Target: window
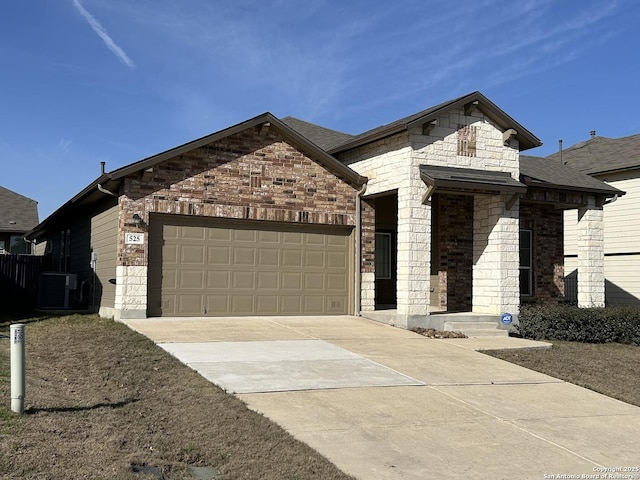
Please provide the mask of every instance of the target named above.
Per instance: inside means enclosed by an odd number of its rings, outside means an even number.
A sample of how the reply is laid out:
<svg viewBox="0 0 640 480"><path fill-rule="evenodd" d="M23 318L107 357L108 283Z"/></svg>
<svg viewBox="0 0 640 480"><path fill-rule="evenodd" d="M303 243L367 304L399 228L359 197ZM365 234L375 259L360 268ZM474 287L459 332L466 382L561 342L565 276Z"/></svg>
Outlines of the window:
<svg viewBox="0 0 640 480"><path fill-rule="evenodd" d="M375 275L376 279L391 279L391 261L392 257L391 252L391 233L375 233Z"/></svg>
<svg viewBox="0 0 640 480"><path fill-rule="evenodd" d="M532 267L532 230L520 230L520 242L519 246L520 258L520 294L526 296L530 296L533 294Z"/></svg>

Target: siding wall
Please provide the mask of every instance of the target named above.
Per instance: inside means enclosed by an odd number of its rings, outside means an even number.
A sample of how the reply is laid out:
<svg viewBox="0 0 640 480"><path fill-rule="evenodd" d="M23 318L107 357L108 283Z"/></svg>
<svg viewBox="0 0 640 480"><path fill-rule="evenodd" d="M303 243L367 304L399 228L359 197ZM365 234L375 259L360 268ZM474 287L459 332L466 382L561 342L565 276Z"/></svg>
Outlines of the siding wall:
<svg viewBox="0 0 640 480"><path fill-rule="evenodd" d="M640 277L637 273L640 269L640 216L637 211L640 206L640 169L634 171L596 176L597 178L627 193L611 204L604 206L605 287L606 305L622 305L633 304L640 305ZM572 280L577 277L574 271L577 267L577 261L575 257L577 253L577 210L565 211L564 219L565 229L565 272Z"/></svg>
<svg viewBox="0 0 640 480"><path fill-rule="evenodd" d="M118 206L115 205L110 208L98 214L91 219L91 251L96 253L97 257L96 268L96 295L97 299L101 299L100 304L100 308L113 308L115 300L115 286L110 280L116 279L116 264L117 256L116 252L117 240L118 216Z"/></svg>

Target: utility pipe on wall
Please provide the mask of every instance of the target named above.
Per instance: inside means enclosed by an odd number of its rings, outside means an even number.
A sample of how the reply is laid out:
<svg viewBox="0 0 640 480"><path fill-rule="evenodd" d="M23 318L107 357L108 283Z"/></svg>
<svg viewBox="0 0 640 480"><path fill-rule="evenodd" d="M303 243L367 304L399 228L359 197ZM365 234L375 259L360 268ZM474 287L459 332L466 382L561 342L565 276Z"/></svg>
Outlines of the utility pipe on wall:
<svg viewBox="0 0 640 480"><path fill-rule="evenodd" d="M25 385L25 336L24 334L25 324L10 324L11 376L11 410L19 414L24 413Z"/></svg>
<svg viewBox="0 0 640 480"><path fill-rule="evenodd" d="M356 225L355 232L356 238L355 267L355 278L354 305L354 316L360 316L361 304L361 291L362 287L361 283L362 255L361 253L362 249L362 226L361 219L362 211L361 213L362 198L367 188L366 182L362 187L360 191L357 192L355 200L356 202Z"/></svg>

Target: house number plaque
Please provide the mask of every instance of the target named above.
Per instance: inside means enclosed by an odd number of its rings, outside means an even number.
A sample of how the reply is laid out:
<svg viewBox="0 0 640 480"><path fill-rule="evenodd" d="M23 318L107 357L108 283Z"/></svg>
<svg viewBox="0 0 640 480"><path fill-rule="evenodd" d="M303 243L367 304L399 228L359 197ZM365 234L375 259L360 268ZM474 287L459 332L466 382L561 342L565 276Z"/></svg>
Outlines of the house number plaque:
<svg viewBox="0 0 640 480"><path fill-rule="evenodd" d="M126 234L125 232L125 244L144 244L144 234L142 233L131 233L127 232Z"/></svg>

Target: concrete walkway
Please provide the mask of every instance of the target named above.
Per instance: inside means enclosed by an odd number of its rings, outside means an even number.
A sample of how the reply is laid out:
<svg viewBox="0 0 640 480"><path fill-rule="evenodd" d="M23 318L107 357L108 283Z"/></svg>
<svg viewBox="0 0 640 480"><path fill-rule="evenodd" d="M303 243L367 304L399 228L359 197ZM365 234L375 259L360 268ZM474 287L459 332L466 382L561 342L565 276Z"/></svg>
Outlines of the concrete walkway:
<svg viewBox="0 0 640 480"><path fill-rule="evenodd" d="M260 317L254 318L154 319L126 320L129 326L147 336L213 382L235 393L251 407L284 427L288 431L326 456L342 470L361 479L459 479L640 478L640 472L606 472L605 468L632 468L640 466L640 409L579 387L479 353L480 349L503 348L544 347L543 343L511 338L488 338L437 340L357 317Z"/></svg>

